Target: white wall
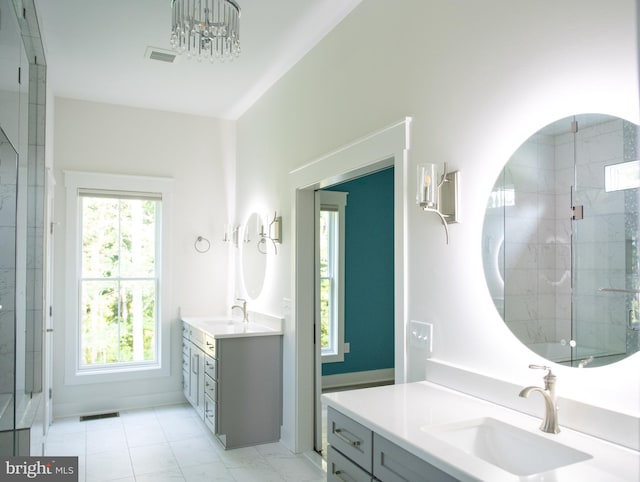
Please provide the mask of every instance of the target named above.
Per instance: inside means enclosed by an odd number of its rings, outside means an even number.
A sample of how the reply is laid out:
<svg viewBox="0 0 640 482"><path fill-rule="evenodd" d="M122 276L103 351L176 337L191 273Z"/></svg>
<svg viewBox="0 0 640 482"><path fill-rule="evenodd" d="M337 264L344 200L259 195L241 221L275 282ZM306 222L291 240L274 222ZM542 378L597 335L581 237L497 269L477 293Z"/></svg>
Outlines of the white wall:
<svg viewBox="0 0 640 482"><path fill-rule="evenodd" d="M61 223L55 232L54 290L54 416L62 416L182 401L181 358L181 332L179 316L205 314L224 315L229 301L227 286L229 246L221 241L228 213L234 178L233 164L235 135L233 123L202 117L57 98L55 102L55 124L54 161L56 184L55 222ZM171 276L164 281L170 283L171 311L163 315L171 319L171 376L141 381L93 385L69 386L64 381L64 356L73 348L64 346L65 310L64 304L65 254L65 198L63 170L74 170L164 177L174 178L171 254ZM199 234L211 240L211 249L203 255L195 251L194 242Z"/></svg>
<svg viewBox="0 0 640 482"><path fill-rule="evenodd" d="M481 231L486 201L499 170L517 147L542 126L573 113L602 112L638 121L637 39L634 0L580 0L520 2L509 0L402 0L366 0L238 121L237 210L239 222L257 205L282 212L286 235L292 219L288 173L325 153L409 115L413 117L408 186L415 185L415 166L419 161L444 162L462 171L462 223L450 227L450 243L447 247L439 220L416 209L409 210L408 318L435 322L433 356L446 362L525 385L539 382L541 377L527 369L527 364L541 361L519 343L502 322L491 301L484 279L481 256ZM580 370L558 367L560 395L636 415L640 406L640 354L612 366ZM269 288L252 307L279 314L282 300L291 296L291 240L286 238L268 276ZM424 361L416 356L408 361L409 380L424 379ZM305 443L289 438L286 443L304 449ZM309 347L284 345L292 353ZM285 426L284 433L290 434L293 427Z"/></svg>

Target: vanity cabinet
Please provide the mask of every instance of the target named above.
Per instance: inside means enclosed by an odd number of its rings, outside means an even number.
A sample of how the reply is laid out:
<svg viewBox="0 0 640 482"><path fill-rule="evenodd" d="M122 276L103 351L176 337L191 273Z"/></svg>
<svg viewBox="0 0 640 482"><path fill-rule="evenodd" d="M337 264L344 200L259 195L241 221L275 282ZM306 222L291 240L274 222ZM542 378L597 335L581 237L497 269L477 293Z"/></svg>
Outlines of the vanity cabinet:
<svg viewBox="0 0 640 482"><path fill-rule="evenodd" d="M248 336L216 337L215 333L209 333L183 322L183 380L185 397L198 413L206 425L227 449L279 441L282 422L282 334Z"/></svg>
<svg viewBox="0 0 640 482"><path fill-rule="evenodd" d="M329 406L328 408L328 426L327 439L329 444L327 462L327 481L333 481L354 480L358 482L371 481L394 482L453 482L458 480L451 476L362 425Z"/></svg>

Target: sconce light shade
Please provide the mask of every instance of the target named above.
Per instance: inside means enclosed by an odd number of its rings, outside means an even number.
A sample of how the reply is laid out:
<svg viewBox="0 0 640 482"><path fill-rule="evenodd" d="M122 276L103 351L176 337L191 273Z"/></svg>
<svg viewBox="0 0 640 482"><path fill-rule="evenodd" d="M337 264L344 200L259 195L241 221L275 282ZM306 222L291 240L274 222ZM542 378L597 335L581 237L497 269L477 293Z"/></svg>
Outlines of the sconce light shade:
<svg viewBox="0 0 640 482"><path fill-rule="evenodd" d="M447 245L449 239L448 228L448 224L456 223L460 222L458 198L458 193L460 173L458 171L448 172L446 163L444 163L444 172L440 175L436 164L431 163L418 165L416 204L424 210L436 213L440 218L444 226Z"/></svg>
<svg viewBox="0 0 640 482"><path fill-rule="evenodd" d="M261 240L258 244L258 249L261 253L266 254L266 241L270 240L273 245L275 254L277 254L277 244L282 244L282 217L275 212L272 221L269 222L266 231L264 225L261 226L259 235ZM262 246L264 243L264 249Z"/></svg>
<svg viewBox="0 0 640 482"><path fill-rule="evenodd" d="M419 206L429 208L437 209L438 197L438 187L437 166L432 163L427 164L422 164L418 165L418 180L416 200Z"/></svg>

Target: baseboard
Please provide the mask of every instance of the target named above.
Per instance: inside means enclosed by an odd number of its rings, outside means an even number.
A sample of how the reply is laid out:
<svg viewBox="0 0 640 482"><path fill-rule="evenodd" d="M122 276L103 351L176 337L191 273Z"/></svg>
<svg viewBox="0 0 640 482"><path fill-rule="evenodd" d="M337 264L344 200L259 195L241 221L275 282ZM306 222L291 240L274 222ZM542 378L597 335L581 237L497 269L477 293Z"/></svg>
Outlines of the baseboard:
<svg viewBox="0 0 640 482"><path fill-rule="evenodd" d="M393 383L395 378L395 371L392 367L388 369L382 369L356 372L341 374L322 376L322 390L329 389L341 388L349 386L373 385Z"/></svg>
<svg viewBox="0 0 640 482"><path fill-rule="evenodd" d="M83 401L64 403L54 403L53 411L54 419L73 417L97 414L107 412L131 410L186 403L183 393L179 390L174 392L156 393L147 395L128 397L119 397L108 400L94 401L90 403Z"/></svg>

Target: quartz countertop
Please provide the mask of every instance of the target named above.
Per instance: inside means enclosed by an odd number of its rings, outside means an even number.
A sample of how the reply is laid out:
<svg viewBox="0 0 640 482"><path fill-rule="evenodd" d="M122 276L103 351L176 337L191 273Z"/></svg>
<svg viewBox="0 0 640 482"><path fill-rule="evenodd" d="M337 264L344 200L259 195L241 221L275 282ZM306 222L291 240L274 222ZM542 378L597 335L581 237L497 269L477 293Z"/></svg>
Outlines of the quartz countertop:
<svg viewBox="0 0 640 482"><path fill-rule="evenodd" d="M410 383L329 393L322 396L324 402L404 449L462 481L481 481L501 482L527 480L532 481L576 482L640 481L640 452L624 447L569 429L562 427L562 413L559 414L561 433L554 435L539 431L540 419L447 388L430 382ZM467 421L483 417L491 417L501 421L589 454L591 459L535 475L519 476L497 467L437 438L428 431L441 425Z"/></svg>
<svg viewBox="0 0 640 482"><path fill-rule="evenodd" d="M247 322L239 321L227 318L222 318L202 316L196 316L192 317L183 317L182 321L192 326L217 339L253 336L264 336L283 335L282 330L264 324L251 321Z"/></svg>

